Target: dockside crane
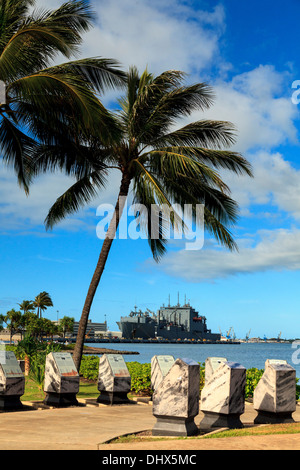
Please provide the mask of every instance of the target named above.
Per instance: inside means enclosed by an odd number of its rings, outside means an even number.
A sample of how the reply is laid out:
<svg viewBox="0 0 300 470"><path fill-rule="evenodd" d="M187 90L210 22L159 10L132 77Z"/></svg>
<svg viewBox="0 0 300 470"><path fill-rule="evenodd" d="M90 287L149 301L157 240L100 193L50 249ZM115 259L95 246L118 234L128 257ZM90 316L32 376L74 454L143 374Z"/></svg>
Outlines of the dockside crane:
<svg viewBox="0 0 300 470"><path fill-rule="evenodd" d="M231 334L232 327L230 327L228 331L226 333L226 337L227 339L231 339L230 332Z"/></svg>
<svg viewBox="0 0 300 470"><path fill-rule="evenodd" d="M281 337L282 333L281 330L277 338L277 341L280 342Z"/></svg>

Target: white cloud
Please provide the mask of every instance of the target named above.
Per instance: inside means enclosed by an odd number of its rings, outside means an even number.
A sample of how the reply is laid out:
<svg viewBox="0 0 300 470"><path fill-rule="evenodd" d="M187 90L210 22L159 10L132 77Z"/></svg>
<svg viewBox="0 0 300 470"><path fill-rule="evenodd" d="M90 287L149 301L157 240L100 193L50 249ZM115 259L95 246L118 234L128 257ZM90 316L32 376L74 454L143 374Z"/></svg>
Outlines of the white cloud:
<svg viewBox="0 0 300 470"><path fill-rule="evenodd" d="M281 230L272 231L259 231L260 240L256 245L246 246L243 242L239 252L230 252L225 250L205 249L197 251L190 251L182 250L178 252L169 252L157 267L162 270L169 275L192 282L211 281L228 277L239 274L247 274L257 272L265 272L269 270L300 270L300 230L296 229L290 230ZM154 262L148 260L147 265L148 268L154 265Z"/></svg>
<svg viewBox="0 0 300 470"><path fill-rule="evenodd" d="M179 0L145 0L141 1L131 0L91 0L91 7L96 14L97 21L88 33L84 35L84 39L81 49L81 57L88 57L99 56L117 59L125 69L132 65L136 65L141 71L147 67L152 72L156 74L168 69L176 69L191 73L198 72L220 59L218 42L225 26L225 16L223 7L218 5L209 11L201 10L188 2ZM63 3L59 0L37 0L35 5L39 8L54 9Z"/></svg>
<svg viewBox="0 0 300 470"><path fill-rule="evenodd" d="M111 57L120 61L126 69L131 65L136 65L141 71L147 66L152 73L159 73L168 69L175 69L187 71L198 71L211 64L218 54L218 41L224 25L224 12L221 6L216 7L212 12L198 11L188 6L187 2L165 0L160 2L147 0L140 2L133 0L100 0L92 3L98 15L97 25L84 38L83 55Z"/></svg>
<svg viewBox="0 0 300 470"><path fill-rule="evenodd" d="M59 196L60 196L75 182L72 178L68 177L61 173L48 174L40 176L31 186L29 196L26 196L23 190L18 186L16 177L12 170L2 166L0 169L0 227L2 234L12 230L19 230L21 234L31 233L32 228L42 226L50 208ZM119 174L113 170L106 189L99 193L99 196L82 210L73 216L68 217L63 221L58 224L58 227L74 231L91 228L95 229L96 221L91 220L91 217L96 216L96 212L95 208L102 203L115 203L120 179Z"/></svg>
<svg viewBox="0 0 300 470"><path fill-rule="evenodd" d="M300 170L293 167L291 163L285 159L281 153L277 152L259 151L250 155L246 155L252 163L254 178L250 178L247 176L239 176L227 173L224 174L224 179L232 190L231 197L239 203L243 214L251 216L251 206L256 205L269 205L270 210L284 211L288 216L292 216L296 221L300 221L300 199L299 195L300 179Z"/></svg>
<svg viewBox="0 0 300 470"><path fill-rule="evenodd" d="M234 149L243 153L259 148L270 149L289 141L293 143L297 143L297 132L294 121L298 116L298 109L291 101L291 93L289 76L276 70L273 66L260 66L246 73L234 76L231 81L218 81L213 85L216 97L214 105L204 113L193 113L193 120L207 118L223 120L232 122L237 130L237 141Z"/></svg>

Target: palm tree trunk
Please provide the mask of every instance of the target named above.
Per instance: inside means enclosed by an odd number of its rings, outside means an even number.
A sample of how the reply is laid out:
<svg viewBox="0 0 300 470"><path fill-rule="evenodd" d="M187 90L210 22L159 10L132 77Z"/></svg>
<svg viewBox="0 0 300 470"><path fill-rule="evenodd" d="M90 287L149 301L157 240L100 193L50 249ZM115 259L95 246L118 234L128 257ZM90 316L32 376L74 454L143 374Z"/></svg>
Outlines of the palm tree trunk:
<svg viewBox="0 0 300 470"><path fill-rule="evenodd" d="M30 369L30 358L26 353L25 355L25 366L24 375L27 376L29 375Z"/></svg>
<svg viewBox="0 0 300 470"><path fill-rule="evenodd" d="M130 178L128 174L123 173L119 194L112 219L105 238L103 242L99 258L90 284L80 320L76 342L73 355L73 359L76 367L79 373L85 337L87 324L92 303L107 261L111 246L116 233L123 210L125 201L128 195L130 183Z"/></svg>

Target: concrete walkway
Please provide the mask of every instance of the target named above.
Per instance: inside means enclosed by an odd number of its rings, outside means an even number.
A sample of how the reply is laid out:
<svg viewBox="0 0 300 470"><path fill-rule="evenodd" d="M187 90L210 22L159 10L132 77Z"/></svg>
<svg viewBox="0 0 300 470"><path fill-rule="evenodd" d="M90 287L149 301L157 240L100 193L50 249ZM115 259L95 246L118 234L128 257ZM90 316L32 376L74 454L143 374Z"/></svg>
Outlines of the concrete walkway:
<svg viewBox="0 0 300 470"><path fill-rule="evenodd" d="M155 422L150 404L143 404L112 406L87 404L83 406L61 409L46 409L0 413L0 450L124 450L194 450L217 449L287 449L300 450L300 434L296 435L269 436L217 439L195 439L173 440L167 439L163 441L143 442L132 444L104 444L109 440L117 436L139 432L145 430L151 430ZM241 418L244 423L253 423L256 413L251 404L247 403L245 412ZM294 420L300 422L300 406L297 406L297 410L293 415ZM201 412L194 420L198 426L202 418Z"/></svg>

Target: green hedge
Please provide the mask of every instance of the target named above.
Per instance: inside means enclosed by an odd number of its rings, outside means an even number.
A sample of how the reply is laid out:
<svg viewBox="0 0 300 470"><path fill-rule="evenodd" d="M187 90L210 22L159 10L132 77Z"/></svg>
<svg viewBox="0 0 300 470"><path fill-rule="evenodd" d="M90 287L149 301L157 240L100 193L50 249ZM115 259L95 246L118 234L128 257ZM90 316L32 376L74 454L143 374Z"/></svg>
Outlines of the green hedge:
<svg viewBox="0 0 300 470"><path fill-rule="evenodd" d="M80 369L80 374L85 378L89 380L97 381L98 377L99 361L99 357L97 356L85 356L83 355L82 357Z"/></svg>
<svg viewBox="0 0 300 470"><path fill-rule="evenodd" d="M140 363L136 361L126 363L131 377L131 390L136 393L151 394L151 364L147 363ZM95 356L83 356L81 364L80 373L84 378L96 381L98 377L99 357ZM256 368L249 368L246 373L246 377L245 398L253 398L253 392L264 371ZM205 378L205 363L200 363L200 392L204 386ZM296 397L298 401L300 398L300 385L297 385L296 390Z"/></svg>

